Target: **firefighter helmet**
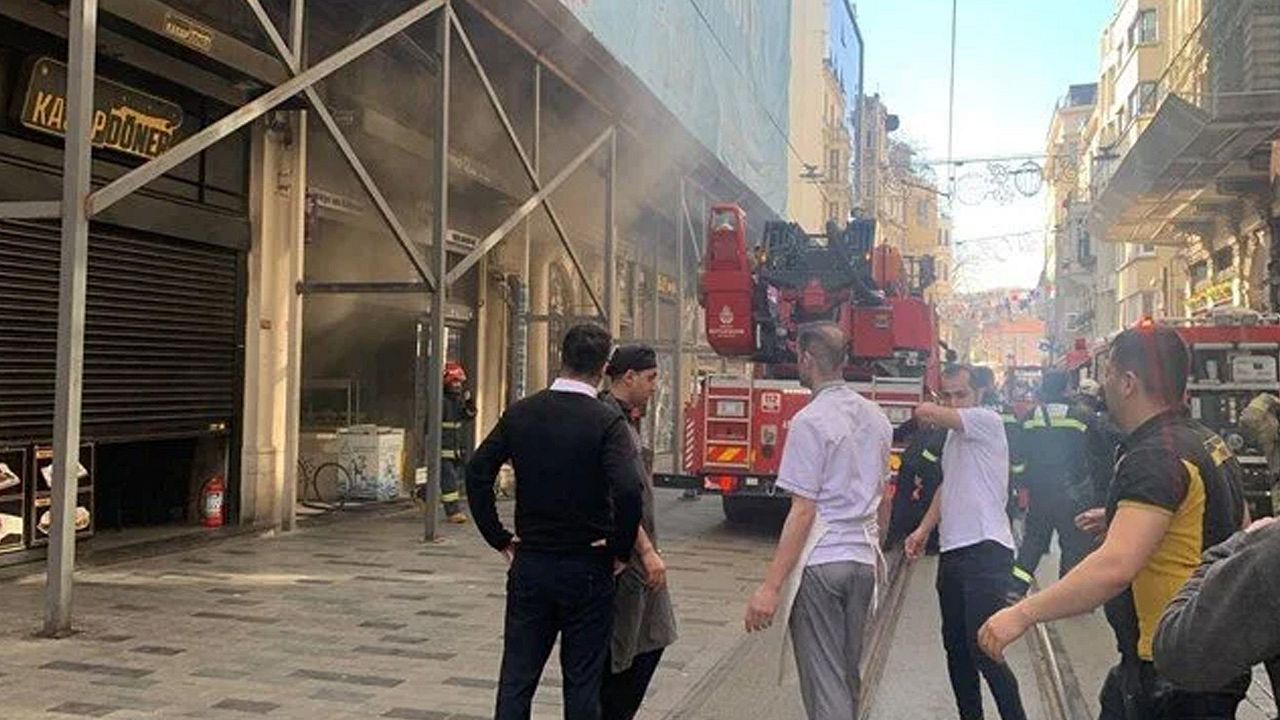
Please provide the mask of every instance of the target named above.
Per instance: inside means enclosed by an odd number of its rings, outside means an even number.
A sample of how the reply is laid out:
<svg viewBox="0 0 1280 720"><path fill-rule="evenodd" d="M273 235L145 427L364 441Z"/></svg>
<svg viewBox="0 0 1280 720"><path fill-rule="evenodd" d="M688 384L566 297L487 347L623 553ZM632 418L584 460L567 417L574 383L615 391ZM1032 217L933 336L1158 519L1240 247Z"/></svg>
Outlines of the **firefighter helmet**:
<svg viewBox="0 0 1280 720"><path fill-rule="evenodd" d="M465 370L461 364L456 362L448 362L445 366L443 374L443 384L446 386L460 385L466 383L467 379Z"/></svg>

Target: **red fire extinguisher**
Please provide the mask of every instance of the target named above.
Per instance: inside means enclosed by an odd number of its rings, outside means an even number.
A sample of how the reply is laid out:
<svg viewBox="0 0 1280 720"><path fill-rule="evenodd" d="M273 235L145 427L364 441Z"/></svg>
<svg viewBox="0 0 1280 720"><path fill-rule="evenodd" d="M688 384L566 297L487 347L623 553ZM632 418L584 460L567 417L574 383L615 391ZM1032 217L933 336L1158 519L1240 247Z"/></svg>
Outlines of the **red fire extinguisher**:
<svg viewBox="0 0 1280 720"><path fill-rule="evenodd" d="M207 528L218 528L222 526L224 521L224 504L225 484L221 476L215 475L203 485L201 497L201 509L202 525Z"/></svg>

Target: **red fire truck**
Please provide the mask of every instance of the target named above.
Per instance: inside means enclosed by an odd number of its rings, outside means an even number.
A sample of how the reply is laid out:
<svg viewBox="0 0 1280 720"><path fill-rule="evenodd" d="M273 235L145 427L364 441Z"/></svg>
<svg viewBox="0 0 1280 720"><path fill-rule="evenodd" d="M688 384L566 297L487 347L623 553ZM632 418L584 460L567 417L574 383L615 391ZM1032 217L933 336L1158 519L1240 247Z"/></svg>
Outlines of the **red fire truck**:
<svg viewBox="0 0 1280 720"><path fill-rule="evenodd" d="M1225 309L1203 317L1153 320L1145 318L1144 323L1159 323L1173 327L1188 345L1192 358L1192 372L1188 385L1189 406L1192 416L1222 437L1237 456L1245 472L1245 491L1253 517L1275 514L1279 499L1273 496L1273 480L1262 450L1239 426L1241 414L1250 401L1260 393L1280 394L1280 317L1263 315L1247 310ZM1086 352L1084 342L1078 342L1061 364L1079 380L1088 377L1100 382L1104 376L1108 345L1104 340Z"/></svg>
<svg viewBox="0 0 1280 720"><path fill-rule="evenodd" d="M749 253L746 216L737 205L721 205L711 208L699 300L705 310L707 341L719 356L750 359L752 370L747 376L707 375L685 409L683 474L659 476L659 484L722 494L726 518L737 521L753 505L774 503L785 494L774 485L790 419L806 403L809 391L800 385L796 365L797 329L805 323L823 320L838 323L850 339L844 376L865 396L880 404L895 427L911 417L914 406L923 401L939 376L937 322L933 308L920 295L933 281L933 257L905 260L892 248L874 245L875 221L855 220L844 227L829 222L823 234L809 234L793 223L765 222L760 242Z"/></svg>

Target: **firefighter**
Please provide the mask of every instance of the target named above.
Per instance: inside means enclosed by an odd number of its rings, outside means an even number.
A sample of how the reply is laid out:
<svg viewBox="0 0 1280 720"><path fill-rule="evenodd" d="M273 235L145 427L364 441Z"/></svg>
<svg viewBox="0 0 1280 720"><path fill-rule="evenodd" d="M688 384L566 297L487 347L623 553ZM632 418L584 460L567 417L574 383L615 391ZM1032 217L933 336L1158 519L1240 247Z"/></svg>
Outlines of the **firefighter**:
<svg viewBox="0 0 1280 720"><path fill-rule="evenodd" d="M1039 401L1024 423L1019 437L1021 462L1025 468L1020 477L1030 496L1022 542L1013 570L1015 595L1020 597L1029 586L1041 557L1047 552L1053 535L1057 533L1060 548L1059 577L1063 576L1092 549L1092 538L1075 525L1075 518L1083 510L1079 498L1092 495L1088 457L1089 442L1088 433L1093 419L1077 405L1069 402L1066 395L1068 378L1062 371L1050 371L1044 376L1039 393ZM1086 492L1076 488L1080 483L1091 487Z"/></svg>
<svg viewBox="0 0 1280 720"><path fill-rule="evenodd" d="M895 485L890 523L885 542L887 547L897 544L919 525L943 479L940 460L947 433L945 429L921 428L913 417L895 430L895 443L910 437L910 442L902 454ZM938 535L936 530L931 534L925 550L929 554L936 554L938 550Z"/></svg>
<svg viewBox="0 0 1280 720"><path fill-rule="evenodd" d="M1280 398L1270 393L1261 393L1252 399L1240 416L1240 427L1257 445L1266 458L1269 472L1272 481L1271 496L1271 515L1280 516L1280 419Z"/></svg>
<svg viewBox="0 0 1280 720"><path fill-rule="evenodd" d="M449 522L457 524L467 523L467 517L460 509L460 488L464 480L466 463L469 450L466 440L468 425L477 413L470 391L466 388L467 378L465 370L460 363L450 362L445 365L443 382L444 388L442 417L441 464L441 500Z"/></svg>

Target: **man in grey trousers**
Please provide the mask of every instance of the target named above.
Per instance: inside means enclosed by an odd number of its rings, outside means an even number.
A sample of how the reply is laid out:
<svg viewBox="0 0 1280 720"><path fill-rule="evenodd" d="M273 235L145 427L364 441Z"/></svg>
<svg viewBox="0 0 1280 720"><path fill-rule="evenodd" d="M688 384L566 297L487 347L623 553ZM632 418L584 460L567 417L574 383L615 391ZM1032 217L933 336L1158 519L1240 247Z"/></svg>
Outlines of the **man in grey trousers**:
<svg viewBox="0 0 1280 720"><path fill-rule="evenodd" d="M879 406L858 394L842 377L848 341L843 332L833 323L817 323L803 327L798 335L798 365L801 382L813 392L810 403L792 419L784 445L777 485L792 495L792 505L765 580L749 601L745 621L748 632L769 627L782 601L783 587L793 571L801 573L788 625L794 647L803 703L808 717L817 720L855 720L862 688L859 671L866 622L869 618L875 592L880 520L890 509L883 501L892 439L892 426Z"/></svg>

